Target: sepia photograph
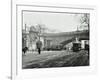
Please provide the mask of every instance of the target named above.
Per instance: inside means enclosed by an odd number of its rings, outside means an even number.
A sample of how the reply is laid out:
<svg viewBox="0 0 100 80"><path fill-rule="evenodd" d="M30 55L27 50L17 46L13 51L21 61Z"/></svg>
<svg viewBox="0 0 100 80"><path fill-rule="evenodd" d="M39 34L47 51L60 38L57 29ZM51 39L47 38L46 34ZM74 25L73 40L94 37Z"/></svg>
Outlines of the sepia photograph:
<svg viewBox="0 0 100 80"><path fill-rule="evenodd" d="M45 68L70 67L74 67L89 66L90 64L90 43L89 45L90 37L90 14L88 13L81 13L69 12L43 11L27 10L23 10L22 13L22 69L28 69Z"/></svg>

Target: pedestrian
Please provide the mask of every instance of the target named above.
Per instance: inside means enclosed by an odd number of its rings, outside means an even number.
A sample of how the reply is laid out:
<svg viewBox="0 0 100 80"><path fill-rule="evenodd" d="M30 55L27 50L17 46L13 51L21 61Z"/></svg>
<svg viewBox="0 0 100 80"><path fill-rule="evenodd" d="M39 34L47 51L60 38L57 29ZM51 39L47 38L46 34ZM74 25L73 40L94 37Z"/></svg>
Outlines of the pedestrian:
<svg viewBox="0 0 100 80"><path fill-rule="evenodd" d="M38 50L38 53L41 54L42 43L39 39L36 43L36 46Z"/></svg>
<svg viewBox="0 0 100 80"><path fill-rule="evenodd" d="M24 56L25 54L29 49L27 48L29 47L25 47L21 50L24 52Z"/></svg>

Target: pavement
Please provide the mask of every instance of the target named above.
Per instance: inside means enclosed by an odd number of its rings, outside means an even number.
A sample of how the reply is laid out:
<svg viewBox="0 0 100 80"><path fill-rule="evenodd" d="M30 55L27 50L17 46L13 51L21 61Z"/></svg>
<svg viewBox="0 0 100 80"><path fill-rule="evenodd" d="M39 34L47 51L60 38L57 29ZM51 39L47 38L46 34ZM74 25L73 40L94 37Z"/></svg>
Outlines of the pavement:
<svg viewBox="0 0 100 80"><path fill-rule="evenodd" d="M40 63L42 63L48 60L52 60L56 58L62 57L68 55L76 53L74 52L64 50L62 51L42 51L41 54L37 54L39 53L35 51L31 52L33 51L29 52L27 52L25 56L23 53L22 60L22 66L23 68L29 65Z"/></svg>

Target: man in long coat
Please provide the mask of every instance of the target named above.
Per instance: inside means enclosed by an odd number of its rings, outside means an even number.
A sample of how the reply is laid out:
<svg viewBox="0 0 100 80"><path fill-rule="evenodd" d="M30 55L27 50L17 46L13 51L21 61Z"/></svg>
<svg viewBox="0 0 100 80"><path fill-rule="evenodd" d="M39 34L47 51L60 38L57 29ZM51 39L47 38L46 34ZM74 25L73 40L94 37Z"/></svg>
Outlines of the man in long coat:
<svg viewBox="0 0 100 80"><path fill-rule="evenodd" d="M36 43L36 46L38 50L38 53L41 54L42 43L39 39Z"/></svg>

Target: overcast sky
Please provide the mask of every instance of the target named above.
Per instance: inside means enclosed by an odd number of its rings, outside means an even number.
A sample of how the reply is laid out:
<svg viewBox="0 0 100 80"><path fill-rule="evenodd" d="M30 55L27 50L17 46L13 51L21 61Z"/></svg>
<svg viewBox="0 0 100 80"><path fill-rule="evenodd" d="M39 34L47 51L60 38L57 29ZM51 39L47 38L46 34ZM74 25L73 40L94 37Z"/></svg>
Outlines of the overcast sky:
<svg viewBox="0 0 100 80"><path fill-rule="evenodd" d="M33 25L39 24L43 24L48 28L54 30L56 30L56 32L68 32L77 30L77 26L80 24L79 19L82 14L79 14L75 15L77 14L63 13L54 13L40 12L23 12L23 28L24 30L25 26L26 23L27 27L29 27Z"/></svg>

